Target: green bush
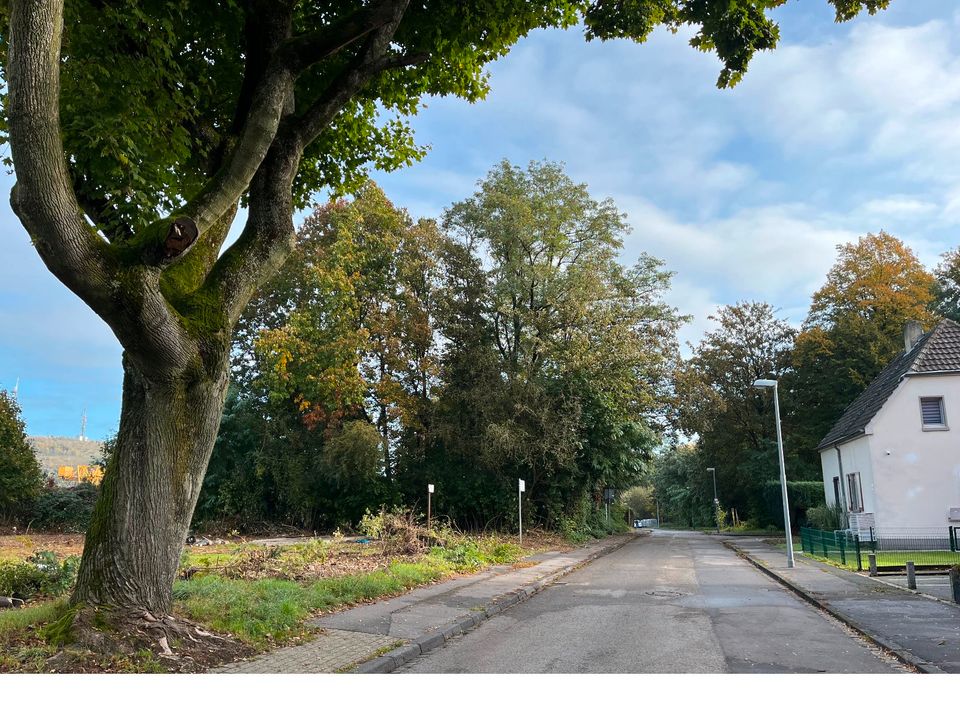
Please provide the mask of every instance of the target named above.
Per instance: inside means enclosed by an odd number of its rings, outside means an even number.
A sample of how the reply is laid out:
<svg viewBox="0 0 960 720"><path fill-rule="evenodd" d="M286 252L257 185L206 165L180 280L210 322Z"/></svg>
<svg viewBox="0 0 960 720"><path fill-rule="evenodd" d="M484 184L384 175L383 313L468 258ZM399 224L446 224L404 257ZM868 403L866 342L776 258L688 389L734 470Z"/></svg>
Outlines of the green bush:
<svg viewBox="0 0 960 720"><path fill-rule="evenodd" d="M27 600L40 596L56 597L62 595L71 589L75 581L80 557L68 557L61 561L54 553L47 551L37 553L24 561L0 561L0 596L11 596Z"/></svg>
<svg viewBox="0 0 960 720"><path fill-rule="evenodd" d="M40 494L34 504L32 525L36 528L64 532L84 532L88 526L93 508L99 496L99 488L89 483L80 483L74 488L56 488L47 490Z"/></svg>
<svg viewBox="0 0 960 720"><path fill-rule="evenodd" d="M836 505L821 505L810 508L806 511L806 517L808 525L816 529L828 531L842 529L844 522L844 514L840 506Z"/></svg>

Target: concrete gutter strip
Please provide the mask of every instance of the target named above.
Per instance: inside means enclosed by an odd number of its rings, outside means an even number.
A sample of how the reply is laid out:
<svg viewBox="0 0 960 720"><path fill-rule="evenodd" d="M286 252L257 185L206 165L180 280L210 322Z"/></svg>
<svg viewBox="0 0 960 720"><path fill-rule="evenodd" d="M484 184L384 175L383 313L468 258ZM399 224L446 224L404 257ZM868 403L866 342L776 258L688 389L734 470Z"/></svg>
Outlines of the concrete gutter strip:
<svg viewBox="0 0 960 720"><path fill-rule="evenodd" d="M640 536L632 534L619 541L603 546L576 563L565 567L549 575L532 582L520 589L506 594L492 601L482 610L477 610L456 619L451 623L413 640L410 644L358 665L352 672L366 674L380 674L389 673L420 656L445 644L448 640L466 633L480 626L483 622L528 599L558 580L601 557L619 549Z"/></svg>
<svg viewBox="0 0 960 720"><path fill-rule="evenodd" d="M869 641L898 658L900 661L921 673L930 674L937 674L946 673L941 668L918 657L891 640L872 632L868 632L843 613L837 610L827 603L822 602L808 593L805 589L781 576L750 555L747 551L730 542L723 541L723 544L756 567L761 571L797 595L802 599L840 621Z"/></svg>

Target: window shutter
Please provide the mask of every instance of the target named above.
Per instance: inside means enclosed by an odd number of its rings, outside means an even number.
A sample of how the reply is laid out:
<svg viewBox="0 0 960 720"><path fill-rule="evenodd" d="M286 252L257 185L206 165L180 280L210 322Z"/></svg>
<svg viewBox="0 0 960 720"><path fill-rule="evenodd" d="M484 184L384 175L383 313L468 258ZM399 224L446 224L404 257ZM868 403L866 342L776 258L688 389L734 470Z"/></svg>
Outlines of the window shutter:
<svg viewBox="0 0 960 720"><path fill-rule="evenodd" d="M942 398L937 397L920 399L921 405L922 421L924 426L933 425L945 425L944 418Z"/></svg>

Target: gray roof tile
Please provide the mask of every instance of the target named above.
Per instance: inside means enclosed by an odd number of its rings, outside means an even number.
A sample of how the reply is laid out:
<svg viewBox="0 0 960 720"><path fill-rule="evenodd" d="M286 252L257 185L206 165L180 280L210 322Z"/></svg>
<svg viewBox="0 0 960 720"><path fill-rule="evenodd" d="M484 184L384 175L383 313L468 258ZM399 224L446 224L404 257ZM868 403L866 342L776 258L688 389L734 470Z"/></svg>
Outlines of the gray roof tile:
<svg viewBox="0 0 960 720"><path fill-rule="evenodd" d="M960 372L960 324L945 318L931 331L921 336L909 353L901 352L867 387L846 409L843 414L819 444L817 450L859 436L907 374L933 372Z"/></svg>

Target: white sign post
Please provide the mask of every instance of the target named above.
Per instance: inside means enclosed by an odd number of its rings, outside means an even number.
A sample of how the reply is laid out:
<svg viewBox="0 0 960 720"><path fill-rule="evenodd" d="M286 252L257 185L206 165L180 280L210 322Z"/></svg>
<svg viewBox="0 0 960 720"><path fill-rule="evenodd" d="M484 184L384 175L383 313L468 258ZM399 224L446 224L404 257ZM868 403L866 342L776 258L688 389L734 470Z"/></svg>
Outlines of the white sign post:
<svg viewBox="0 0 960 720"><path fill-rule="evenodd" d="M429 483L427 487L428 491L428 507L427 526L428 532L431 526L431 499L434 492L434 485Z"/></svg>
<svg viewBox="0 0 960 720"><path fill-rule="evenodd" d="M518 509L519 531L519 543L522 547L522 495L525 490L525 481L521 478L518 482Z"/></svg>

